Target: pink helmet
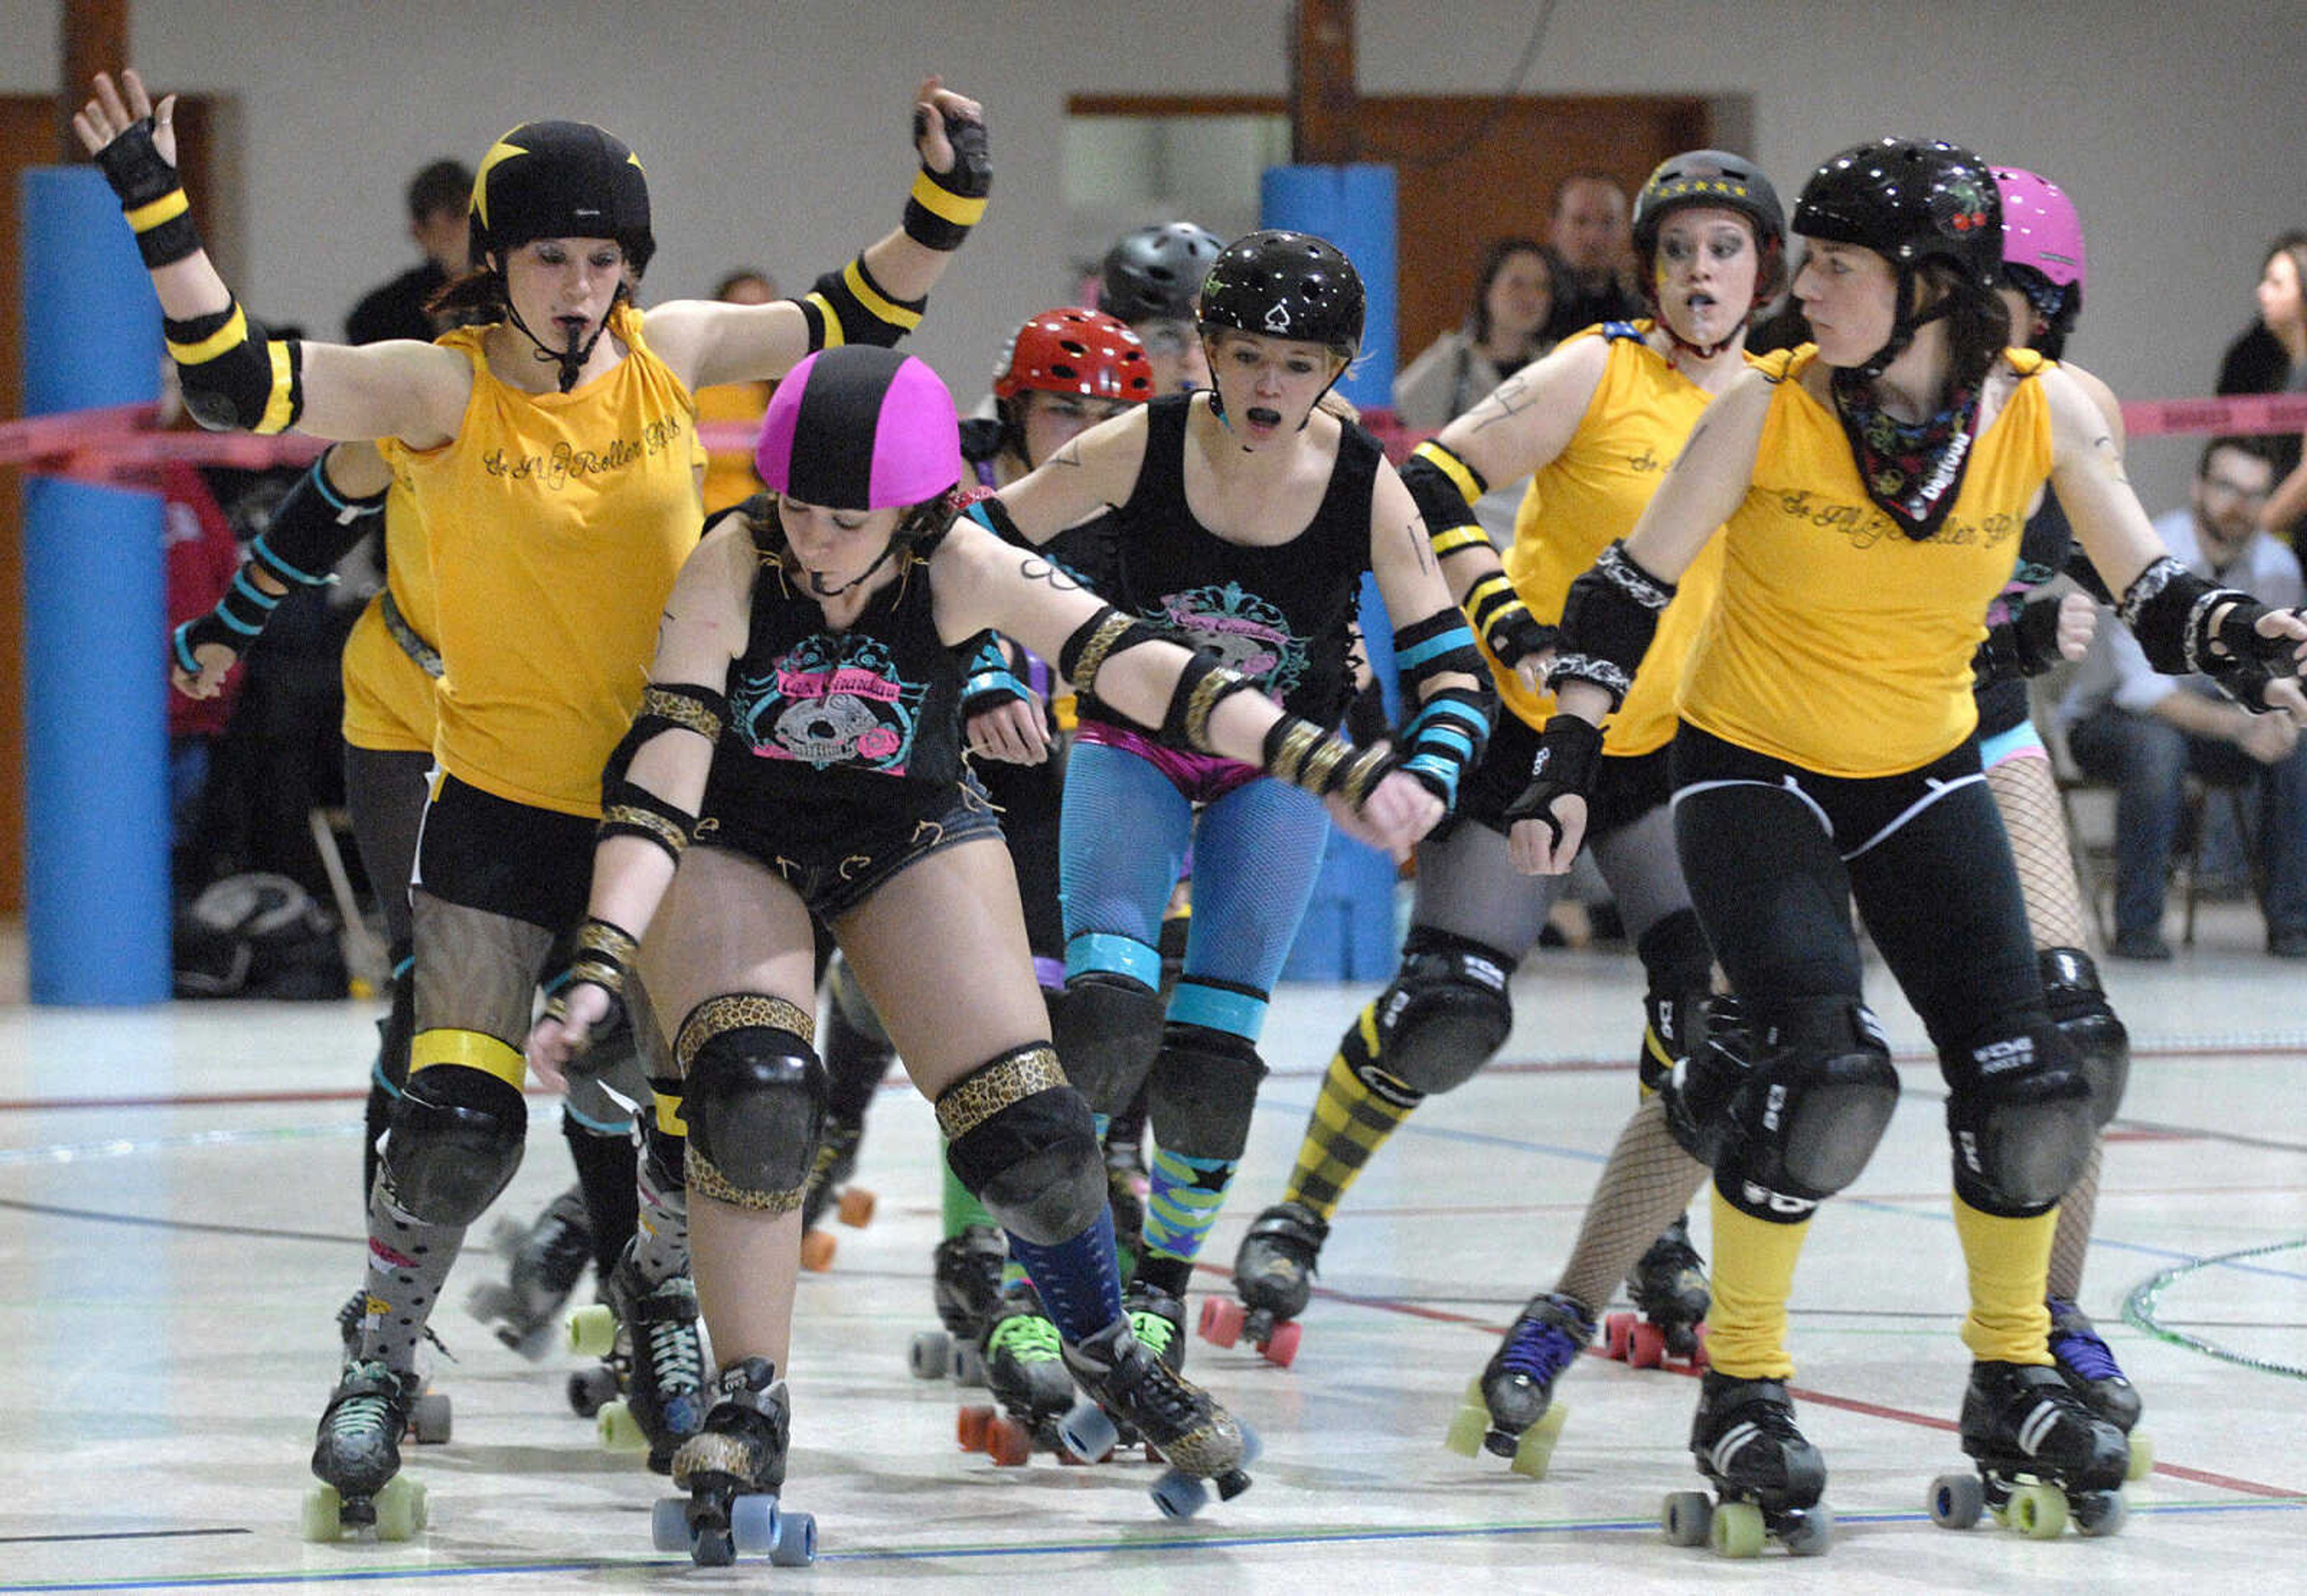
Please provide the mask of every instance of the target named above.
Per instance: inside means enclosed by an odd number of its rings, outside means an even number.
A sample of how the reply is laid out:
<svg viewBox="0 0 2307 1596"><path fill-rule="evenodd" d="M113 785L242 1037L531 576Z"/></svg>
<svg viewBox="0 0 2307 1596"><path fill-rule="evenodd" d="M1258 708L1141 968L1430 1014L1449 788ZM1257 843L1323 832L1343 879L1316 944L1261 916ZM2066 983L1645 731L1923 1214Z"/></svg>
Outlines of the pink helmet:
<svg viewBox="0 0 2307 1596"><path fill-rule="evenodd" d="M2081 226L2072 202L2059 186L2038 175L2021 168L1996 167L1993 173L2001 195L2003 216L2003 259L2006 265L2030 268L2058 287L2071 289L2072 303L2080 309L2087 275L2086 255Z"/></svg>
<svg viewBox="0 0 2307 1596"><path fill-rule="evenodd" d="M913 506L935 499L954 486L964 473L957 420L950 391L922 360L870 345L842 345L807 356L780 382L764 417L755 459L760 478L771 491L818 507L857 511Z"/></svg>

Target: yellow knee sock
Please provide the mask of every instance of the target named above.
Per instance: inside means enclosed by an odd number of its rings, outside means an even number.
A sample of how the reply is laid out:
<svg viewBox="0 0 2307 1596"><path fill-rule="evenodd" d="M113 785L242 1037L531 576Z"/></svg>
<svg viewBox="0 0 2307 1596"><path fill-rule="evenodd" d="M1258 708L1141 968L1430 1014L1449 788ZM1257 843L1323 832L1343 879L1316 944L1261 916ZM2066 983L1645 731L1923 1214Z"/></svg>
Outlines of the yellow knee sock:
<svg viewBox="0 0 2307 1596"><path fill-rule="evenodd" d="M1796 1266L1810 1223L1780 1223L1757 1219L1735 1207L1716 1190L1712 1194L1712 1304L1708 1314L1707 1353L1711 1368L1739 1378L1790 1378L1795 1369L1786 1346L1788 1301Z"/></svg>
<svg viewBox="0 0 2307 1596"><path fill-rule="evenodd" d="M2015 1219L1988 1214L1968 1205L1958 1196L1953 1200L1953 1215L1968 1268L1970 1306L1961 1327L1961 1337L1976 1359L2045 1366L2053 1361L2047 1349L2049 1318L2045 1299L2047 1267L2057 1225L2057 1209L2031 1218Z"/></svg>

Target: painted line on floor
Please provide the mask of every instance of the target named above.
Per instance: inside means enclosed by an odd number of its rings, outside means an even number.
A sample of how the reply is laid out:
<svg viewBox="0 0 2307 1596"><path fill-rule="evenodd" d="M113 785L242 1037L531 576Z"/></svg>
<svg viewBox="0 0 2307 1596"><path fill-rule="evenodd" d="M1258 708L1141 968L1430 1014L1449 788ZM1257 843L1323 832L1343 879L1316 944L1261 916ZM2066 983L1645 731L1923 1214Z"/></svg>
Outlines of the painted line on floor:
<svg viewBox="0 0 2307 1596"><path fill-rule="evenodd" d="M255 1532L252 1527L236 1526L194 1529L105 1532L93 1532L85 1533L15 1536L0 1536L0 1546L49 1544L77 1544L131 1540L165 1540L253 1535Z"/></svg>

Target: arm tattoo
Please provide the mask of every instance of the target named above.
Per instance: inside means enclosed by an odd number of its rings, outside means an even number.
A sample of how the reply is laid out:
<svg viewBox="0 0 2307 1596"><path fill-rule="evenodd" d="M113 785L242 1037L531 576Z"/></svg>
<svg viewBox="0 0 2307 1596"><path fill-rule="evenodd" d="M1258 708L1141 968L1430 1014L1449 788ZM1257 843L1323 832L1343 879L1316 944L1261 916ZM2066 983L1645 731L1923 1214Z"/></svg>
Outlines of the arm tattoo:
<svg viewBox="0 0 2307 1596"><path fill-rule="evenodd" d="M2108 464L2113 479L2116 484L2126 487L2130 485L2121 453L2116 448L2110 434L2103 433L2095 438L2091 446L2094 452L2103 457Z"/></svg>
<svg viewBox="0 0 2307 1596"><path fill-rule="evenodd" d="M1081 584L1061 567L1042 556L1034 555L1025 558L1018 568L1019 573L1026 580L1045 583L1059 592L1082 591Z"/></svg>
<svg viewBox="0 0 2307 1596"><path fill-rule="evenodd" d="M1436 572L1438 569L1421 517L1414 517L1404 529L1421 572Z"/></svg>
<svg viewBox="0 0 2307 1596"><path fill-rule="evenodd" d="M1078 469L1083 466L1077 438L1068 442L1043 463L1049 465L1061 465Z"/></svg>

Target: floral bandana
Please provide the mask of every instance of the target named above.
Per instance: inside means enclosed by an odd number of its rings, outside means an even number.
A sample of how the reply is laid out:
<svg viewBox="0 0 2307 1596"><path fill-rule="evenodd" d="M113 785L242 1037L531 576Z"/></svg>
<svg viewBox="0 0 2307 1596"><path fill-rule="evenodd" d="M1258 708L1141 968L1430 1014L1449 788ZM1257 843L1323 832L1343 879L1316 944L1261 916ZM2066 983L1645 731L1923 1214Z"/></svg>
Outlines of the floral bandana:
<svg viewBox="0 0 2307 1596"><path fill-rule="evenodd" d="M1836 407L1869 497L1894 519L1910 539L1925 542L1937 532L1955 502L1968 459L1979 408L1979 388L1957 389L1942 412L1921 423L1907 424L1891 417L1872 401L1872 383L1854 373L1838 370L1831 379Z"/></svg>

